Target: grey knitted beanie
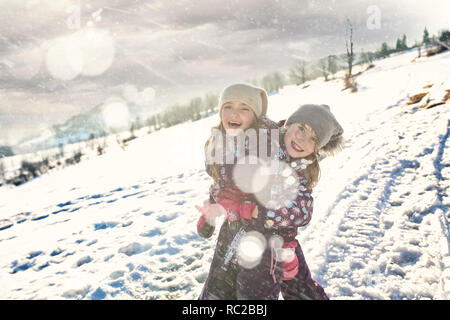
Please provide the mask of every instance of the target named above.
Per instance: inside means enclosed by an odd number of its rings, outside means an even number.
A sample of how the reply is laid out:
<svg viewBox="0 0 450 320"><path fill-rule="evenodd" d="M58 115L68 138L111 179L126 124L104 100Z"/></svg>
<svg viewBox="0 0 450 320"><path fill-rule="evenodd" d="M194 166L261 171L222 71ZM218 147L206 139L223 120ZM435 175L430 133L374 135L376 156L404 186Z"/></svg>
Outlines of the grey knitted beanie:
<svg viewBox="0 0 450 320"><path fill-rule="evenodd" d="M255 113L257 117L266 115L267 111L268 100L266 91L262 88L257 87L250 84L242 83L238 83L229 86L224 89L220 97L219 102L219 110L223 105L224 103L232 101L239 101L249 106Z"/></svg>
<svg viewBox="0 0 450 320"><path fill-rule="evenodd" d="M328 155L332 155L341 150L342 150L344 144L343 129L331 112L329 105L319 105L307 104L299 107L287 120L285 124L289 125L293 123L304 123L310 126L316 133L319 141L318 146L321 153Z"/></svg>

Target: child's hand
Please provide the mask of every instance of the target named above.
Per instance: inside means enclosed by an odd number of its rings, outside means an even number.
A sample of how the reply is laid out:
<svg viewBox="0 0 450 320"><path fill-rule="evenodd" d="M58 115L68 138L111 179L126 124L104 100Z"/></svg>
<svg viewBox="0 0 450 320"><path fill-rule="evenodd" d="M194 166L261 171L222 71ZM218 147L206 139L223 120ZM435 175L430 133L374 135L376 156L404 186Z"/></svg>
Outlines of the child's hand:
<svg viewBox="0 0 450 320"><path fill-rule="evenodd" d="M201 213L206 219L209 224L214 225L215 225L215 220L218 216L222 215L226 215L226 211L221 205L217 204L212 204L208 201L210 200L205 200L202 207L198 206L195 206Z"/></svg>

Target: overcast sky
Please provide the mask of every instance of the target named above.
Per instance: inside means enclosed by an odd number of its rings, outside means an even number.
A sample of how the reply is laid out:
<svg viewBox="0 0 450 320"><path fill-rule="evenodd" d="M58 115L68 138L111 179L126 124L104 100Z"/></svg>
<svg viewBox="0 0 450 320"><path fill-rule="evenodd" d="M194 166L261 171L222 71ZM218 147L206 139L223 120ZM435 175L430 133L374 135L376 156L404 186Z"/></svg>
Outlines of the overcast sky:
<svg viewBox="0 0 450 320"><path fill-rule="evenodd" d="M203 95L209 91L218 91L231 82L262 78L266 74L276 70L287 72L297 58L309 60L324 56L345 52L346 18L350 19L354 27L355 52L372 50L379 47L384 40L393 47L397 38L406 33L409 45L420 39L426 26L432 35L449 26L450 1L446 0L417 1L341 0L163 0L0 0L0 144L14 144L27 135L33 134L80 112L84 112L114 96L120 96L136 102L137 95L142 98L135 108L153 111L175 102L187 102L190 98Z"/></svg>

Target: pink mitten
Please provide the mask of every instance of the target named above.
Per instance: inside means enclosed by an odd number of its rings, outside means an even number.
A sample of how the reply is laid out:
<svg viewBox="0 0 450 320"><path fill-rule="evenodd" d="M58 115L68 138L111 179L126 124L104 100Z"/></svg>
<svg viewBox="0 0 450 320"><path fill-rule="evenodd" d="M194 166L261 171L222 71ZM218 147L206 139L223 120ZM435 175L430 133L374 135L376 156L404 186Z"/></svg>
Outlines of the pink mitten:
<svg viewBox="0 0 450 320"><path fill-rule="evenodd" d="M225 212L226 218L231 222L239 220L240 203L230 199L224 199L219 201L218 202L218 203Z"/></svg>
<svg viewBox="0 0 450 320"><path fill-rule="evenodd" d="M283 262L283 274L282 279L285 280L291 280L297 275L298 271L298 258L296 254L294 252L294 256L292 260ZM285 243L284 242L283 248L294 248L294 250L297 246L297 242L298 241L294 240L293 241Z"/></svg>
<svg viewBox="0 0 450 320"><path fill-rule="evenodd" d="M205 200L203 204L203 207L197 206L195 206L201 213L206 219L207 222L211 225L215 225L215 219L219 216L223 214L226 215L226 211L221 205L217 204L212 204L208 201L210 200Z"/></svg>

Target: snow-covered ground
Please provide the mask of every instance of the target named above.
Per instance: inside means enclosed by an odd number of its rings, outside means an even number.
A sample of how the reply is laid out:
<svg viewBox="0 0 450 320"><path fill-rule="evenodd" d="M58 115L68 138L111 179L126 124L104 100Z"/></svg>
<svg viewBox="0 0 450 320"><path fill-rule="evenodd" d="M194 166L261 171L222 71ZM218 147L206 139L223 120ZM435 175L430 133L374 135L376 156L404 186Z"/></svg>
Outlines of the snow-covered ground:
<svg viewBox="0 0 450 320"><path fill-rule="evenodd" d="M298 237L313 275L332 299L450 299L449 204L450 143L448 139L450 122L449 103L425 110L416 105L407 105L408 98L417 93L431 91L440 93L450 88L450 52L412 62L416 52L408 52L375 63L375 67L357 77L358 93L342 91L342 80L315 80L305 89L293 86L287 87L269 98L269 116L275 120L286 119L300 103L328 103L345 130L346 145L341 154L321 161L322 177L314 192L315 206L311 223L300 230ZM217 234L207 241L196 234L196 222L199 215L195 207L207 199L210 179L203 169L203 146L212 126L218 124L218 116L213 116L196 122L181 124L132 141L126 150L119 149L60 171L44 175L18 187L0 187L0 299L196 299L207 276Z"/></svg>

